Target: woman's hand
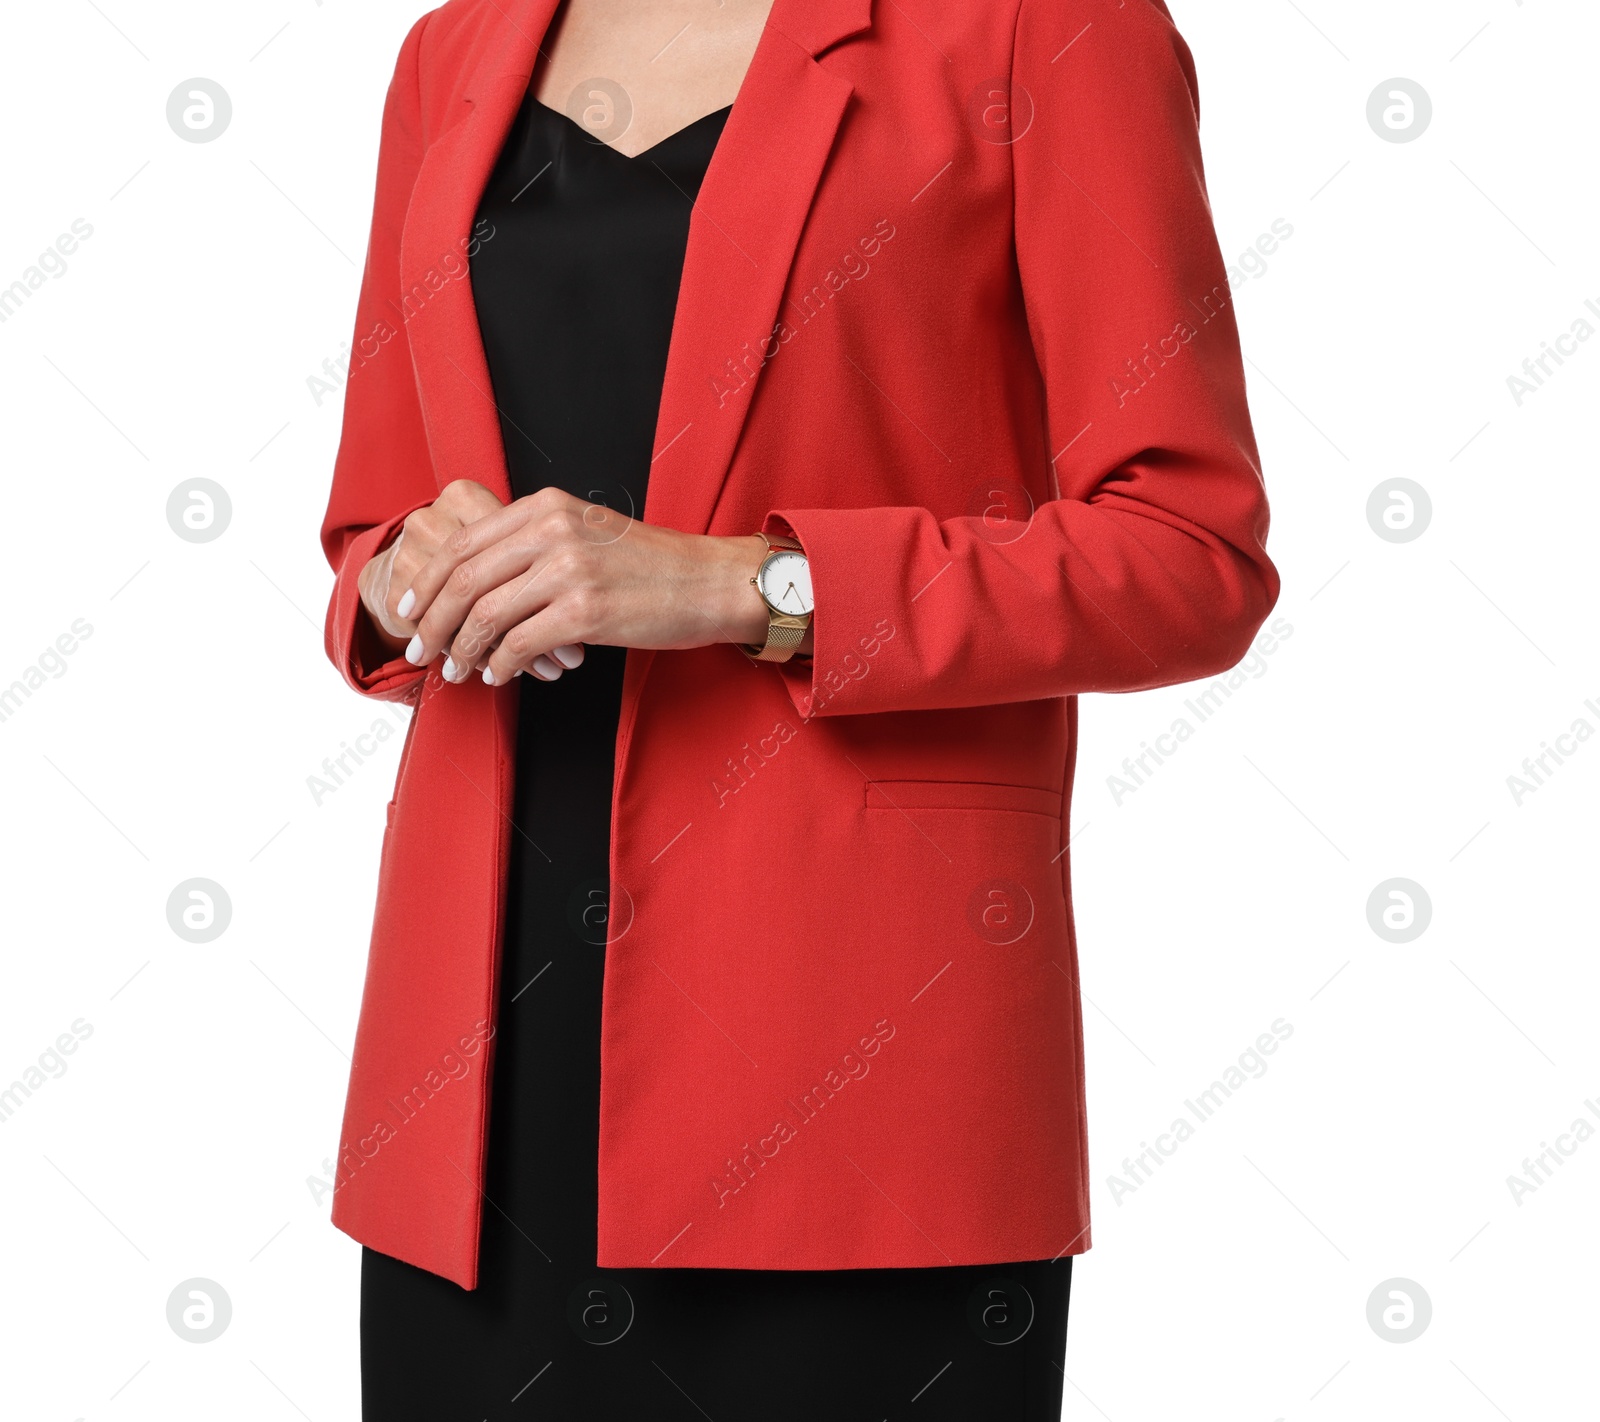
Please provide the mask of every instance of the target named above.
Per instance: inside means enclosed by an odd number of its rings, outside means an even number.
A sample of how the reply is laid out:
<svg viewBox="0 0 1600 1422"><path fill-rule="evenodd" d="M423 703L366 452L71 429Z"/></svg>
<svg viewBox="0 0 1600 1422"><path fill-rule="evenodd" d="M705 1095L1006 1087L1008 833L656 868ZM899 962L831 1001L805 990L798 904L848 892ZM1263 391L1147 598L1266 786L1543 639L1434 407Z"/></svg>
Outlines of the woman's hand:
<svg viewBox="0 0 1600 1422"><path fill-rule="evenodd" d="M360 594L380 642L392 653L410 645L417 631L413 605L401 606L416 574L430 563L453 534L486 516L500 511L505 507L494 493L475 481L459 480L448 485L433 504L409 514L397 539L367 563L357 578ZM554 649L560 667L546 659L538 671L547 680L559 674L561 667L572 667L582 663L582 647L567 646Z"/></svg>
<svg viewBox="0 0 1600 1422"><path fill-rule="evenodd" d="M389 574L394 616L417 619L406 657L418 666L447 650L444 677L459 683L480 666L486 681L500 686L525 669L549 680L577 663L568 654L581 643L664 649L692 648L727 641L759 645L766 636L768 610L750 581L766 549L759 536L727 537L692 535L652 526L549 487L487 514L446 529L422 567L413 558Z"/></svg>
<svg viewBox="0 0 1600 1422"><path fill-rule="evenodd" d="M433 504L409 514L396 540L366 563L357 578L362 602L384 643L395 651L409 644L416 632L416 623L400 612L399 603L418 570L427 565L451 533L504 507L500 499L482 484L462 479L447 486Z"/></svg>

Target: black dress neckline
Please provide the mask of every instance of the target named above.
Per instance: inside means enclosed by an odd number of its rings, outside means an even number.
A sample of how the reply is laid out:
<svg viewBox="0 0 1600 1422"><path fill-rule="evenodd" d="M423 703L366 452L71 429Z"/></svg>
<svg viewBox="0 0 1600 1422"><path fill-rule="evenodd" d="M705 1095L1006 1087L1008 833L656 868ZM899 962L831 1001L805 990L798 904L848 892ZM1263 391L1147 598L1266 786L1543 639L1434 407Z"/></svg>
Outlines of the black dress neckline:
<svg viewBox="0 0 1600 1422"><path fill-rule="evenodd" d="M590 146L606 150L627 163L640 163L670 144L715 121L720 127L731 113L731 104L710 112L674 131L661 140L636 154L631 155L623 153L612 145L594 137L590 131L562 111L529 95L529 106L535 110L541 110L582 135Z"/></svg>

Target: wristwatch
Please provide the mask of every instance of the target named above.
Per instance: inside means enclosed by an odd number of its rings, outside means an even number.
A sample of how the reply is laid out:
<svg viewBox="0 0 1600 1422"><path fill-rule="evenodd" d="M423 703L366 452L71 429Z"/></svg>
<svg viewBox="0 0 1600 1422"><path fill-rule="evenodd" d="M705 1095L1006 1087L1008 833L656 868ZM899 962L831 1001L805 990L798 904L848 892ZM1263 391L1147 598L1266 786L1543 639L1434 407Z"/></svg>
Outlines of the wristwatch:
<svg viewBox="0 0 1600 1422"><path fill-rule="evenodd" d="M753 658L760 661L785 662L793 656L808 630L813 612L813 593L807 558L800 544L789 538L759 533L768 548L754 576L750 579L768 608L769 618L766 640L762 646L744 645L744 651Z"/></svg>

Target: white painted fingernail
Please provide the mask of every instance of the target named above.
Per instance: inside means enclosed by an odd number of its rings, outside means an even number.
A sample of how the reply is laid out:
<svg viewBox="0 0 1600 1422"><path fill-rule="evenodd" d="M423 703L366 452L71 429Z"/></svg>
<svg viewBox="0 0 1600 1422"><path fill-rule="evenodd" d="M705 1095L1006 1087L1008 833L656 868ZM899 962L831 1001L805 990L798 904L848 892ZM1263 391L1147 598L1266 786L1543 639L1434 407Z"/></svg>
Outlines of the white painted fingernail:
<svg viewBox="0 0 1600 1422"><path fill-rule="evenodd" d="M554 648L550 654L551 658L557 662L565 669L574 669L582 663L584 655L582 647L578 645L565 645Z"/></svg>
<svg viewBox="0 0 1600 1422"><path fill-rule="evenodd" d="M518 668L514 673L514 677L523 675L523 668Z"/></svg>
<svg viewBox="0 0 1600 1422"><path fill-rule="evenodd" d="M562 673L562 668L547 656L542 654L535 659L533 666L533 670L546 680L551 681L558 679Z"/></svg>
<svg viewBox="0 0 1600 1422"><path fill-rule="evenodd" d="M423 660L423 640L419 633L413 636L405 651L405 657L408 662L419 666Z"/></svg>
<svg viewBox="0 0 1600 1422"><path fill-rule="evenodd" d="M416 602L414 590L408 589L401 598L397 607L397 615L402 619L409 619Z"/></svg>
<svg viewBox="0 0 1600 1422"><path fill-rule="evenodd" d="M457 669L452 657L447 656L442 667L442 675L445 680L454 682L457 678Z"/></svg>
<svg viewBox="0 0 1600 1422"><path fill-rule="evenodd" d="M496 684L494 676L490 667L486 665L483 669L482 674L482 678L485 683L491 686Z"/></svg>

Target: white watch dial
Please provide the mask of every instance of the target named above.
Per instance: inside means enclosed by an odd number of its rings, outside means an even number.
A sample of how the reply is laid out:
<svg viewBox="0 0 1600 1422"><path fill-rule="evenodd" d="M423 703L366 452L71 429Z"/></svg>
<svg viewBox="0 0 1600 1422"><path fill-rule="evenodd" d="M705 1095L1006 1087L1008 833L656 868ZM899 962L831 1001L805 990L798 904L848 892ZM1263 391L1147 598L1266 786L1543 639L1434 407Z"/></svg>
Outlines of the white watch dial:
<svg viewBox="0 0 1600 1422"><path fill-rule="evenodd" d="M802 552L778 549L763 565L758 586L767 603L778 612L795 616L810 614L813 610L813 594L808 561Z"/></svg>

